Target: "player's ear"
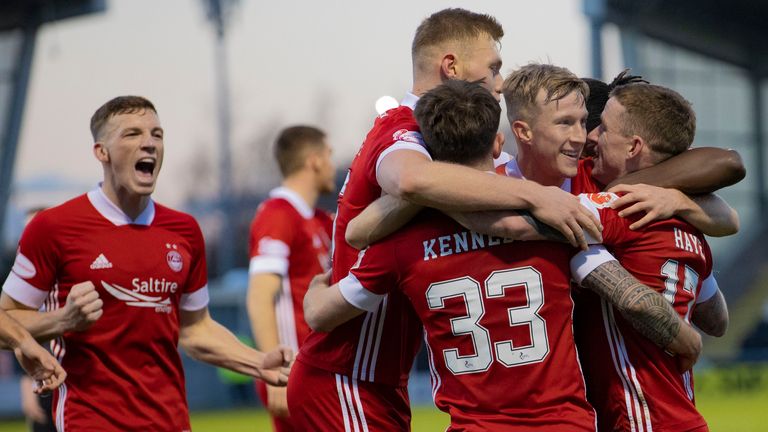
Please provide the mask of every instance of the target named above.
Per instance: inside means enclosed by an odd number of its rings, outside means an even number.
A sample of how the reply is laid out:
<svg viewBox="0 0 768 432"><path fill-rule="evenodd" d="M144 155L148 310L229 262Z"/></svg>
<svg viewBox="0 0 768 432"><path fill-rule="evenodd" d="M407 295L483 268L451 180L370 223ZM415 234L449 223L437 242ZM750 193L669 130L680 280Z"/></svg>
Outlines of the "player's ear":
<svg viewBox="0 0 768 432"><path fill-rule="evenodd" d="M306 164L312 171L318 172L322 168L322 164L320 152L312 151L307 155Z"/></svg>
<svg viewBox="0 0 768 432"><path fill-rule="evenodd" d="M105 145L101 142L96 142L93 146L93 151L96 159L103 163L109 163L110 159L108 151Z"/></svg>
<svg viewBox="0 0 768 432"><path fill-rule="evenodd" d="M639 155L647 145L647 144L643 138L637 135L633 135L630 140L629 144L628 153L628 157L633 158Z"/></svg>
<svg viewBox="0 0 768 432"><path fill-rule="evenodd" d="M526 121L520 120L516 120L511 123L511 128L517 142L528 145L531 143L533 135L532 130L530 126Z"/></svg>
<svg viewBox="0 0 768 432"><path fill-rule="evenodd" d="M440 68L441 76L444 80L447 79L455 79L459 77L458 63L456 55L452 53L447 53L441 58Z"/></svg>
<svg viewBox="0 0 768 432"><path fill-rule="evenodd" d="M505 135L501 132L497 132L497 133L494 139L493 150L493 157L494 159L498 158L501 154L505 141Z"/></svg>

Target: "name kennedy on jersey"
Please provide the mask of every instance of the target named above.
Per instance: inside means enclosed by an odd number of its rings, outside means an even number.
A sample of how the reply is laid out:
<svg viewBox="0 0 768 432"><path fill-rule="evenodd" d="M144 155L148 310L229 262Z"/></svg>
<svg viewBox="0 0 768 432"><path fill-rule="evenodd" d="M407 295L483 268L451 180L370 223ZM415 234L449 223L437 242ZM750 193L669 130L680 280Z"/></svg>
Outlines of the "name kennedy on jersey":
<svg viewBox="0 0 768 432"><path fill-rule="evenodd" d="M470 231L463 231L450 235L446 235L433 238L423 241L424 256L423 260L426 261L455 254L458 254L499 245L505 243L512 243L512 239L497 237L478 233Z"/></svg>

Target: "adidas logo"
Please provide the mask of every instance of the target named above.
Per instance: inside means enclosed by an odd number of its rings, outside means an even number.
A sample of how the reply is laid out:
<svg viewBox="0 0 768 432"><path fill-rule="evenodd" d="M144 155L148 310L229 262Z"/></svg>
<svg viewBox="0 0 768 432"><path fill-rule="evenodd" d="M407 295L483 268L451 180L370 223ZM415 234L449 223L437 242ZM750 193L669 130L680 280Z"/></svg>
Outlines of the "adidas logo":
<svg viewBox="0 0 768 432"><path fill-rule="evenodd" d="M100 254L93 262L90 266L92 270L112 268L113 266L111 262L103 255L105 254Z"/></svg>

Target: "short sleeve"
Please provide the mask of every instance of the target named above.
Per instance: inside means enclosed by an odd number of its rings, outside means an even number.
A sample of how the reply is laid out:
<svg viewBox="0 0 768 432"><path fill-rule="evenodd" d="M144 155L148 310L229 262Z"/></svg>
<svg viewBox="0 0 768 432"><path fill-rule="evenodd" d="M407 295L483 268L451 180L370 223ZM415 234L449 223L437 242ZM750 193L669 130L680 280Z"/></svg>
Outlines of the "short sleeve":
<svg viewBox="0 0 768 432"><path fill-rule="evenodd" d="M397 266L394 256L394 243L385 241L371 246L359 252L358 262L351 269L349 275L339 282L339 287L344 298L351 304L360 309L371 311L375 310L385 295L392 291L397 283Z"/></svg>
<svg viewBox="0 0 768 432"><path fill-rule="evenodd" d="M636 236L629 228L630 221L624 218L620 217L615 209L611 208L611 204L620 197L616 194L604 192L598 193L585 193L577 195L581 204L589 210L598 220L603 225L602 238L602 242L598 241L585 232L588 244L602 244L606 246L616 246Z"/></svg>
<svg viewBox="0 0 768 432"><path fill-rule="evenodd" d="M415 151L424 155L431 160L431 156L427 150L420 133L415 131L406 132L413 135L407 137L409 141L399 140L395 142L380 153L376 161L375 170L376 177L378 178L378 172L380 164L387 155L399 150L406 150Z"/></svg>
<svg viewBox="0 0 768 432"><path fill-rule="evenodd" d="M719 289L719 286L717 281L713 274L711 274L702 282L700 290L696 299L696 304L704 303L710 299L716 294Z"/></svg>
<svg viewBox="0 0 768 432"><path fill-rule="evenodd" d="M277 200L266 201L260 208L251 225L249 244L249 254L250 258L249 269L249 274L273 273L284 277L287 276L290 251L290 246L293 240L294 230L291 222L293 219L289 213Z"/></svg>
<svg viewBox="0 0 768 432"><path fill-rule="evenodd" d="M508 153L504 151L502 151L499 156L500 157L494 158L494 169L498 171L498 168L503 166L507 164L512 158L512 156Z"/></svg>
<svg viewBox="0 0 768 432"><path fill-rule="evenodd" d="M57 231L52 225L52 219L49 213L44 211L39 214L28 224L21 237L13 266L3 286L3 292L15 300L29 307L37 309L42 305L50 290L57 283L56 272L60 259L56 240L53 234Z"/></svg>
<svg viewBox="0 0 768 432"><path fill-rule="evenodd" d="M612 261L617 261L615 257L603 246L599 245L591 245L587 251L582 251L576 254L570 261L571 275L574 281L579 284L593 271L602 264Z"/></svg>
<svg viewBox="0 0 768 432"><path fill-rule="evenodd" d="M209 300L207 280L207 265L205 253L205 246L203 236L198 224L190 216L190 222L193 226L190 243L192 258L192 262L186 285L180 301L180 308L183 310L192 311L201 309L207 306Z"/></svg>

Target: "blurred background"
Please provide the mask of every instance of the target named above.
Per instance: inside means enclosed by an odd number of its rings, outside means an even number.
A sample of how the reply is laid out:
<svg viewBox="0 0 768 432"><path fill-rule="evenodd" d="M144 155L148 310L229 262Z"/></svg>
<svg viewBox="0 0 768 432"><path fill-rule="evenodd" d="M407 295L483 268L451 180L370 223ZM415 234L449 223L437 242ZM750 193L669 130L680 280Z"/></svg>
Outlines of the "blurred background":
<svg viewBox="0 0 768 432"><path fill-rule="evenodd" d="M101 177L100 165L92 159L89 120L94 110L112 97L125 94L143 95L155 103L165 130L165 163L155 196L158 201L193 214L202 226L207 242L213 317L246 339L251 337L244 302L247 280L247 229L257 206L281 179L270 148L280 128L298 123L313 124L327 131L338 168L339 183L375 117L374 103L382 94L401 98L410 87L410 42L421 19L444 7L461 7L494 15L506 29L501 49L504 74L532 60L566 66L578 75L609 80L626 67L654 83L672 87L692 102L698 118L695 145L733 148L740 152L748 171L745 181L720 192L740 213L742 230L737 236L712 240L717 278L729 304L732 322L725 338L705 340L704 358L697 367L697 399L713 430L768 430L754 418L768 405L768 241L768 228L761 223L767 215L765 78L768 73L768 2L761 0L564 0L474 2L437 0L368 2L346 0L265 2L252 0L1 0L0 5L0 275L4 278L10 268L27 209L53 205L93 188ZM247 418L258 404L249 381L185 359L189 399L195 430L212 430L197 413L238 407ZM0 417L9 430L24 430L12 419L20 417L18 377L12 356L0 352ZM419 362L412 383L413 403L432 406L425 362ZM414 430L444 430L445 418L439 416L436 425L415 422ZM326 196L320 205L333 211L336 196ZM425 408L416 417L432 415L433 409ZM243 430L264 430L256 422ZM514 140L508 137L508 151L514 153Z"/></svg>

